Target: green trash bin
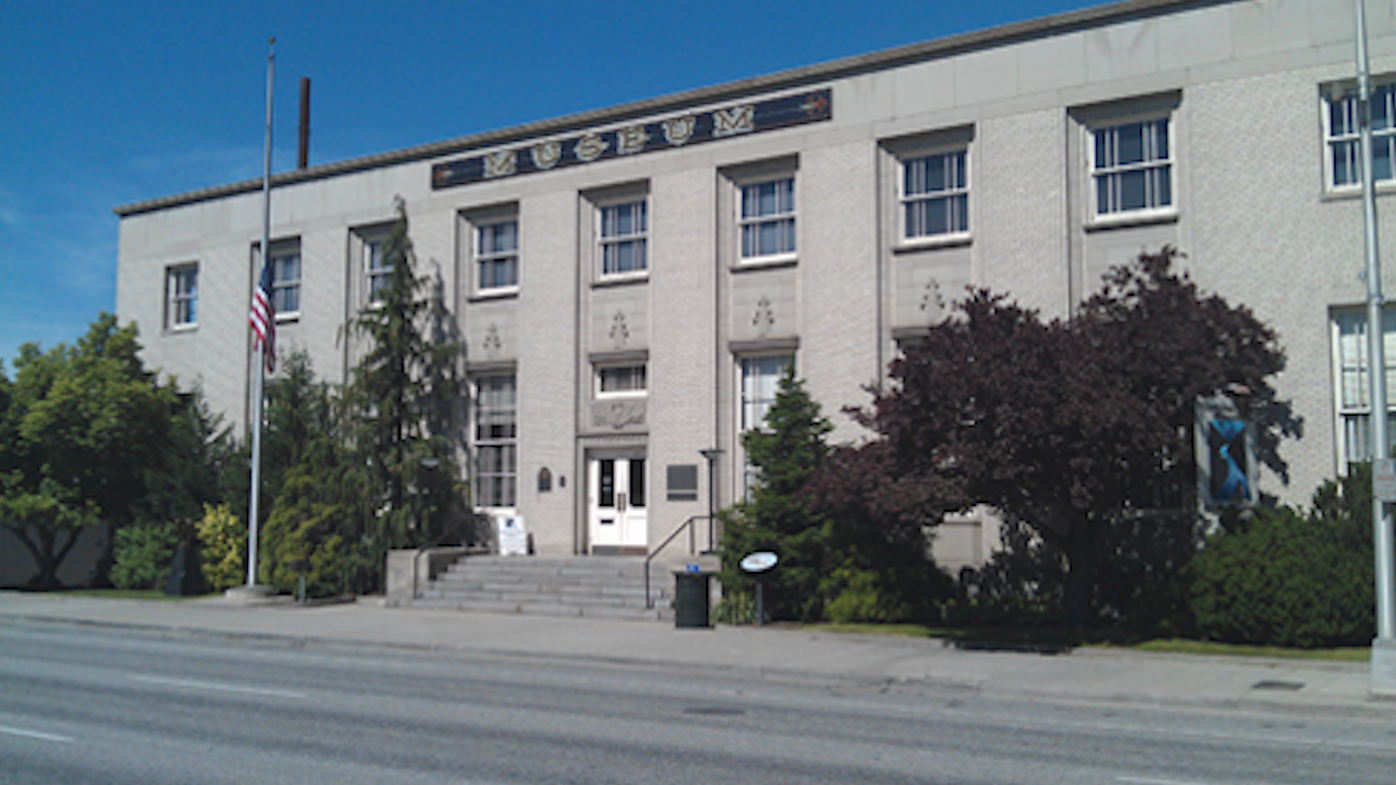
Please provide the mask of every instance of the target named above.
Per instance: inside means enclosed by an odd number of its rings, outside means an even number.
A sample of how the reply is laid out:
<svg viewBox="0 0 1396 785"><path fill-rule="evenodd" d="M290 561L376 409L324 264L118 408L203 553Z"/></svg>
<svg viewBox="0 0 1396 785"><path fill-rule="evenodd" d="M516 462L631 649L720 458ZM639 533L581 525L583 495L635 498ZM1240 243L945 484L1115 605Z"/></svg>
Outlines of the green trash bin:
<svg viewBox="0 0 1396 785"><path fill-rule="evenodd" d="M675 577L675 595L674 599L675 623L676 628L708 628L712 626L710 619L709 574L702 572L676 572Z"/></svg>

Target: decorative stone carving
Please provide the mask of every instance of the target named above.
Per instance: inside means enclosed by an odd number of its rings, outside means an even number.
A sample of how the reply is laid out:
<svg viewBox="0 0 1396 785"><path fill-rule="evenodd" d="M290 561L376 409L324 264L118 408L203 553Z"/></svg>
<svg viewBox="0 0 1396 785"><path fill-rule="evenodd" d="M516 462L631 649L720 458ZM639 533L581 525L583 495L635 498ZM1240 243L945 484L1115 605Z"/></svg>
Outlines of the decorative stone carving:
<svg viewBox="0 0 1396 785"><path fill-rule="evenodd" d="M497 325L492 323L487 327L485 336L482 343L482 346L488 358L493 359L497 359L502 351L502 342Z"/></svg>
<svg viewBox="0 0 1396 785"><path fill-rule="evenodd" d="M935 279L931 279L924 285L918 308L925 314L927 322L932 324L938 322L942 316L944 309L944 304L939 283Z"/></svg>
<svg viewBox="0 0 1396 785"><path fill-rule="evenodd" d="M629 399L625 400L603 401L594 403L592 409L593 426L606 427L618 430L631 426L644 426L646 418L646 403L644 399Z"/></svg>
<svg viewBox="0 0 1396 785"><path fill-rule="evenodd" d="M627 345L630 337L630 332L627 324L626 317L623 311L617 310L612 318L612 323L609 332L609 336L616 350L624 349Z"/></svg>
<svg viewBox="0 0 1396 785"><path fill-rule="evenodd" d="M769 335L776 322L776 317L773 305L769 297L762 295L758 301L756 309L751 322L759 334L764 337Z"/></svg>

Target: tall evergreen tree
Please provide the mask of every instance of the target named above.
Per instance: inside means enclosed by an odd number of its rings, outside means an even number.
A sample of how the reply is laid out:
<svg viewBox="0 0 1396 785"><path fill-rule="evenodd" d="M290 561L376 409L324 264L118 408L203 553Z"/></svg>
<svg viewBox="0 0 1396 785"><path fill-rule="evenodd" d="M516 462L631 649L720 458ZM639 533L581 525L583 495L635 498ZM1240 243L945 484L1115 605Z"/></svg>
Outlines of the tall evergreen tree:
<svg viewBox="0 0 1396 785"><path fill-rule="evenodd" d="M763 579L766 614L775 619L821 619L826 602L820 587L831 561L828 551L829 517L801 494L806 482L823 463L829 451L824 439L833 428L788 366L780 381L777 394L761 426L742 435L747 461L759 470L759 479L749 498L723 513L722 550L724 554L722 583L729 596L751 593L754 579L742 573L737 564L748 553L771 550L780 556L780 564Z"/></svg>
<svg viewBox="0 0 1396 785"><path fill-rule="evenodd" d="M383 245L383 262L390 270L386 284L375 293L375 301L351 321L351 335L365 342L366 349L353 372L344 396L352 422L351 442L378 494L378 507L364 527L370 557L380 562L388 550L428 541L440 528L456 496L457 467L448 436L456 430L447 413L460 397L460 343L451 339L442 288L428 276L418 274L405 205L397 200L398 217Z"/></svg>

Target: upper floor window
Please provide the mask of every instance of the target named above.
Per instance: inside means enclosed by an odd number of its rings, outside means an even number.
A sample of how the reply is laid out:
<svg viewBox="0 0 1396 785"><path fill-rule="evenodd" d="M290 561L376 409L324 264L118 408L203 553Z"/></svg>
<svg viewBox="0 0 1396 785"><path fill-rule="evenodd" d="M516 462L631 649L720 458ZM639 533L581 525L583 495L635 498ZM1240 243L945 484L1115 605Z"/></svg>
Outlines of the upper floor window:
<svg viewBox="0 0 1396 785"><path fill-rule="evenodd" d="M1328 154L1326 160L1330 187L1336 188L1360 185L1362 180L1360 157L1360 102L1354 89L1325 97L1325 120ZM1396 83L1372 86L1371 95L1371 117L1374 182L1390 181L1396 178L1393 172L1393 159L1396 155Z"/></svg>
<svg viewBox="0 0 1396 785"><path fill-rule="evenodd" d="M386 236L365 238L363 248L368 304L375 304L381 302L385 291L391 286L392 266L385 256Z"/></svg>
<svg viewBox="0 0 1396 785"><path fill-rule="evenodd" d="M787 177L779 179L741 185L740 207L741 257L745 259L793 255L796 250L794 177Z"/></svg>
<svg viewBox="0 0 1396 785"><path fill-rule="evenodd" d="M166 272L166 322L169 329L183 329L197 326L198 286L198 264L186 264L168 268Z"/></svg>
<svg viewBox="0 0 1396 785"><path fill-rule="evenodd" d="M301 308L300 298L301 290L301 255L298 245L279 248L273 243L271 260L272 266L272 296L274 311L278 319L297 316Z"/></svg>
<svg viewBox="0 0 1396 785"><path fill-rule="evenodd" d="M518 245L519 241L519 228L517 218L495 222L478 224L476 231L476 266L478 271L477 286L480 291L516 287L518 283L519 265Z"/></svg>
<svg viewBox="0 0 1396 785"><path fill-rule="evenodd" d="M902 161L902 189L901 196L904 240L912 240L968 233L968 201L967 150L961 150L909 159Z"/></svg>
<svg viewBox="0 0 1396 785"><path fill-rule="evenodd" d="M601 268L603 275L623 275L647 271L647 200L634 201L600 206L598 239L602 263Z"/></svg>
<svg viewBox="0 0 1396 785"><path fill-rule="evenodd" d="M612 366L602 366L597 369L597 393L602 396L617 395L644 395L647 389L647 367L643 364L636 365Z"/></svg>
<svg viewBox="0 0 1396 785"><path fill-rule="evenodd" d="M1092 144L1091 170L1093 182L1094 216L1104 218L1129 213L1169 210L1173 204L1173 161L1170 140L1170 119L1162 118L1094 128L1091 132Z"/></svg>

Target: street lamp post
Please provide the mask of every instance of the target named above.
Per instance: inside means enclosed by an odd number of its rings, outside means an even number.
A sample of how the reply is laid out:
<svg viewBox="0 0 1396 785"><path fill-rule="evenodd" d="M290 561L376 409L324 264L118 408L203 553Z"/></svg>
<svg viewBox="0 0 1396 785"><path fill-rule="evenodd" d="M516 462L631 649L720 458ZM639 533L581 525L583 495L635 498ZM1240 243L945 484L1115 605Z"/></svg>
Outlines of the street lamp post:
<svg viewBox="0 0 1396 785"><path fill-rule="evenodd" d="M706 459L708 468L708 553L715 550L715 463L718 457L723 453L722 449L714 447L700 450L700 454Z"/></svg>
<svg viewBox="0 0 1396 785"><path fill-rule="evenodd" d="M419 512L419 536L427 539L429 517L431 510L431 482L434 478L434 471L440 466L440 460L431 454L419 458L419 464L426 473L425 482L421 483L423 503Z"/></svg>
<svg viewBox="0 0 1396 785"><path fill-rule="evenodd" d="M1374 473L1391 459L1390 449L1384 349L1383 302L1372 150L1371 95L1366 39L1365 0L1355 0L1357 81L1358 85L1360 146L1365 255L1366 259L1368 358L1371 410L1371 451ZM1393 576L1393 524L1389 505L1379 492L1379 483L1373 482L1373 515L1377 635L1371 649L1370 691L1374 694L1396 697L1396 580Z"/></svg>

